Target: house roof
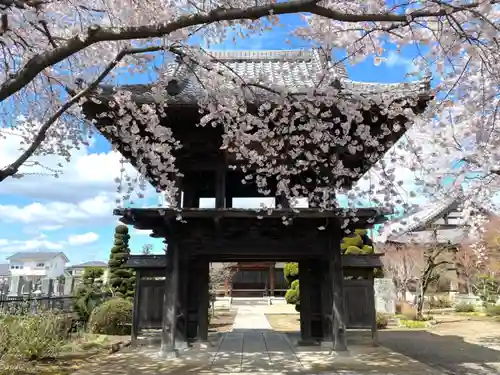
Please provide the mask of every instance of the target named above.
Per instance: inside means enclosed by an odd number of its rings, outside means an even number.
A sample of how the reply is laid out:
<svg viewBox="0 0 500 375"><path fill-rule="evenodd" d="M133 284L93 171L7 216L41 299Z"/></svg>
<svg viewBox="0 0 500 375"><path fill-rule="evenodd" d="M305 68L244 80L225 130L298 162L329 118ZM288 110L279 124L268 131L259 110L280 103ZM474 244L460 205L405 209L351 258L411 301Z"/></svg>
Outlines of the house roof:
<svg viewBox="0 0 500 375"><path fill-rule="evenodd" d="M9 264L0 264L0 276L7 276L9 274L9 270L10 268Z"/></svg>
<svg viewBox="0 0 500 375"><path fill-rule="evenodd" d="M14 254L6 259L12 262L13 261L34 260L47 261L52 259L60 255L65 259L65 262L68 262L69 260L66 255L62 252L19 252Z"/></svg>
<svg viewBox="0 0 500 375"><path fill-rule="evenodd" d="M357 82L348 79L345 65L332 62L322 50L315 49L311 50L272 50L250 51L206 51L210 58L210 63L204 65L185 63L180 58L168 62L165 67L165 76L171 77L169 83L174 82L180 92L174 96L167 94L166 89L152 94L151 85L125 85L120 87L132 93L132 99L138 103L152 103L165 99L169 104L190 105L196 105L201 97L205 94L205 89L198 79L201 73L205 73L208 66L211 71L220 73L233 78L226 81L227 88L242 88L242 77L245 83L258 83L272 88L277 87L286 88L289 92L297 94L306 93L312 88L319 90L325 89L334 85L341 88L353 98L360 97L368 98L379 95L393 100L402 99L410 96L429 95L429 79L409 83L387 84ZM247 88L244 94L249 96L249 100L255 100L255 93L260 99L271 93L267 90L243 85ZM105 99L111 96L116 87L103 85L101 98Z"/></svg>
<svg viewBox="0 0 500 375"><path fill-rule="evenodd" d="M108 263L103 261L89 261L79 264L73 265L69 267L66 268L68 269L83 268L92 267L107 267L108 265Z"/></svg>

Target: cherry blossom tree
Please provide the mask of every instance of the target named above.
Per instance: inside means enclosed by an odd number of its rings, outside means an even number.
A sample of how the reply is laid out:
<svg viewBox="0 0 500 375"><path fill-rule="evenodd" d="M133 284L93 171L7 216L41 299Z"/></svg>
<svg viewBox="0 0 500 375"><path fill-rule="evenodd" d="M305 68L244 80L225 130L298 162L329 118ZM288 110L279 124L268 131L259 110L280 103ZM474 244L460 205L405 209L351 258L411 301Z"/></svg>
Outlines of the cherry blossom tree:
<svg viewBox="0 0 500 375"><path fill-rule="evenodd" d="M400 197L402 185L395 166L403 166L414 172L419 191L437 192L446 178L467 183L466 211L491 200L500 183L498 116L499 0L292 0L278 3L274 0L202 1L132 1L0 0L0 94L4 123L0 135L21 138L23 146L18 158L0 169L0 181L27 173L26 166L39 164L37 156L55 153L69 159L72 149L84 146L95 130L82 113L82 104L99 99L100 85L105 83L116 87L113 99L115 113L126 110L142 124L147 124L154 137L137 145L134 151L157 156L166 162L154 166L163 190L172 202L176 196L175 176L179 174L172 152L182 146L167 129L160 129L164 103L161 98L170 78L165 63L176 56L188 65L197 64L207 68L197 77L206 91L197 102L204 114L201 125L214 124L223 126L223 147L232 152L249 167L258 166L257 184L264 193L268 177L279 178L278 192L291 200L301 196L317 199L319 207L331 207L339 187L332 177L344 174L356 179L361 172L348 169L327 151L349 144L353 153L364 146L350 144L349 131L352 121L363 123L362 110L375 103L392 119L404 114L405 121L385 130L389 133L415 123L407 134L366 177L367 190L355 189L348 194L351 199L365 196L367 200L383 206L404 203ZM434 99L419 116L388 97L359 97L354 101L343 89L341 80L325 86L320 84L331 74L329 65L317 76L318 86L299 98L286 88L265 81L248 82L229 70L215 71L211 67L210 51L199 46L200 37L207 46L226 40L235 33L243 37L267 33L281 26L283 15L298 14L302 20L290 35L317 47L330 57L343 55L335 62L357 64L369 59L377 66L392 50L402 54L408 46L414 50L415 80L431 74ZM134 104L130 91L119 87L117 77L126 74L155 74L150 94L159 99L155 106ZM292 182L291 177L306 169L329 173L313 192L305 182ZM124 116L118 118L110 131L132 138L134 128ZM320 108L333 105L340 109L346 118L328 122L318 114ZM266 100L255 113L248 110L248 95L265 92ZM365 143L379 145L379 140L371 135L368 127L358 126L358 132ZM301 118L301 134L293 133L287 125L291 118ZM62 165L44 167L52 174L60 174ZM324 135L335 126L347 130L331 136ZM250 147L251 142L263 145L259 152ZM276 163L276 155L288 155L282 163ZM142 174L149 165L137 165ZM269 123L282 124L272 131Z"/></svg>
<svg viewBox="0 0 500 375"><path fill-rule="evenodd" d="M416 281L419 276L421 267L419 261L422 257L420 253L421 249L414 247L400 247L393 245L388 245L383 247L382 251L384 254L382 258L384 268L384 272L387 276L392 278L396 286L399 297L402 301L407 301L407 292L411 283Z"/></svg>

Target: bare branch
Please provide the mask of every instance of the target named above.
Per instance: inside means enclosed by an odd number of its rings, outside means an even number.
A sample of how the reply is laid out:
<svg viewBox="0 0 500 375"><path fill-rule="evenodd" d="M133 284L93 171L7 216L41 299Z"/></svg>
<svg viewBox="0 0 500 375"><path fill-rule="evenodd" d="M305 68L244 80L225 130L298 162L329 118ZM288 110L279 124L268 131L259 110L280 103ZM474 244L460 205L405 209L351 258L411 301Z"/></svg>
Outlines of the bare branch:
<svg viewBox="0 0 500 375"><path fill-rule="evenodd" d="M165 47L149 47L147 48L125 49L118 53L114 60L108 64L101 74L90 84L84 89L75 94L65 103L42 125L34 139L26 150L12 163L0 171L0 182L18 173L20 167L30 158L45 139L50 128L59 118L75 104L79 101L84 98L94 90L118 64L125 56L135 54L161 50Z"/></svg>
<svg viewBox="0 0 500 375"><path fill-rule="evenodd" d="M34 78L46 68L60 62L78 52L96 43L108 41L132 40L162 37L183 28L223 21L234 21L247 19L254 20L274 15L280 15L307 12L333 20L350 23L379 22L396 23L391 29L401 26L405 26L413 20L431 17L439 17L476 8L481 4L476 2L465 5L459 9L443 5L439 11L430 12L418 10L404 15L393 13L381 13L351 14L325 8L317 5L320 0L295 0L291 1L245 8L235 8L215 9L207 13L182 16L170 22L150 25L115 28L103 28L96 25L89 27L86 33L76 35L58 47L36 55L0 86L0 101L4 100L23 88ZM1 0L10 4L10 0Z"/></svg>

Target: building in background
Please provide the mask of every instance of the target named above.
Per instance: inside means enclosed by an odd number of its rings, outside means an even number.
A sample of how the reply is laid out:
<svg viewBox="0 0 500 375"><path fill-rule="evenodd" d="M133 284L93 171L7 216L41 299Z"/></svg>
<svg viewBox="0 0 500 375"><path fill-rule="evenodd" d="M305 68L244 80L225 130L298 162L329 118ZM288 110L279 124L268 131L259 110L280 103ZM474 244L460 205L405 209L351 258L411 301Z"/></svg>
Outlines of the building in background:
<svg viewBox="0 0 500 375"><path fill-rule="evenodd" d="M18 252L7 258L9 262L9 275L10 279L9 286L9 294L14 295L20 295L32 292L28 289L29 284L32 288L42 284L42 280L55 280L60 276L64 274L66 264L70 261L63 252Z"/></svg>

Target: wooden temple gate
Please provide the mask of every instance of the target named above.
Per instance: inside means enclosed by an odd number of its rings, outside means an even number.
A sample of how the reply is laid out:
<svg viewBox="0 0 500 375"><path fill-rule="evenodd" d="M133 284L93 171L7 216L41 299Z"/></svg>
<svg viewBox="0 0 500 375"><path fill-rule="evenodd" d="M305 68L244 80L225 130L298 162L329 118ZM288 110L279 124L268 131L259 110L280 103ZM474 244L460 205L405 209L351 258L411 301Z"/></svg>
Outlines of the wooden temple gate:
<svg viewBox="0 0 500 375"><path fill-rule="evenodd" d="M131 255L127 264L136 270L136 289L132 329L132 338L135 343L141 330L163 328L163 307L166 279L166 256L154 255ZM342 256L344 280L345 322L346 328L371 329L373 334L376 330L375 309L373 286L373 269L382 266L378 255L346 255ZM330 296L329 275L321 270L321 261L308 260L300 262L301 280L301 323L302 341L306 343L318 340L331 339L331 323L334 315L330 311L333 302ZM179 303L177 310L177 339L183 341L207 338L204 321L208 305L207 291L198 287L208 287L199 281L196 276L204 276L201 261L191 260L192 264L185 264L188 272L180 275L180 287L185 288L180 296L186 299Z"/></svg>
<svg viewBox="0 0 500 375"><path fill-rule="evenodd" d="M334 350L346 350L346 325L365 322L365 315L347 317L346 311L357 307L356 298L363 299L374 292L362 287L362 282L344 280L340 242L345 230L368 228L385 219L377 209L359 209L356 213L342 209L291 209L288 201L278 191L279 177L267 175L266 196L276 197L276 209L272 213L232 208L232 199L240 197L263 197L254 180L247 181L248 174L258 174L259 166L242 163L235 154L221 144L225 129L218 124L198 126L203 115L199 112L198 98L206 96L203 85L198 82L197 70L205 68L198 64L186 68L187 61L179 59L170 63L169 71L175 72L165 90L165 107L160 110L162 124L183 147L172 151L179 174L168 176L160 175L158 165L168 162L159 143L150 143L159 139L149 123L113 103L115 88L103 86L96 95L96 100L88 100L83 107L86 116L95 122L97 127L133 165L140 166L146 178L160 191L166 190L165 178L175 179L179 192L177 208L137 209L115 209L121 221L137 228L152 230L155 237L164 238L168 244L168 250L162 266L149 267L146 261L141 265L132 258L130 266L138 270L138 295L134 310L134 327L158 325L161 310L162 352L165 356L175 356L175 342L181 343L194 338L206 341L208 329L208 304L209 262L298 261L300 270L301 332L303 342L317 338L334 340ZM288 176L290 186L300 183L310 196L317 194L317 188L328 187L349 190L361 177L404 133L409 125L403 109L421 113L431 98L429 81L400 85L367 85L349 80L344 69L319 50L307 51L261 51L211 52L213 71L227 71L227 64L233 64L239 75L260 82L263 72L278 85L289 82L287 89L306 100L308 92L334 86L355 108L360 108L361 116L352 119L348 127L336 126L332 131L332 137L346 140L326 149L324 157L334 163L320 168L312 164L301 154L305 169ZM133 85L125 88L139 104L158 109L157 95L152 95L151 86ZM336 124L349 118L333 103L321 116L321 121ZM315 119L317 114L312 113L289 121L295 124L294 136L301 136L301 122ZM215 197L215 209L199 209L199 200L206 197ZM253 98L247 109L258 115L257 107L268 99ZM163 304L159 309L160 283L155 277L164 277ZM333 76L316 81L325 71L325 66ZM285 166L290 160L287 154L277 156ZM366 128L377 142L366 142ZM268 127L289 127L286 120ZM255 142L249 145L258 153L262 145ZM392 105L398 112L396 116L387 108ZM134 124L136 131L132 135L130 123ZM365 130L358 132L358 121ZM287 217L288 225L283 225L283 217ZM355 298L359 290L364 295ZM345 227L347 218L352 225ZM146 306L155 306L152 312ZM362 305L361 311L370 310ZM143 148L146 142L152 147ZM181 211L182 221L177 220Z"/></svg>

